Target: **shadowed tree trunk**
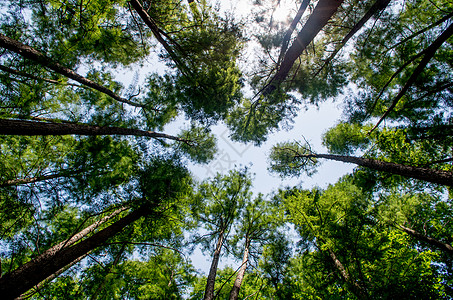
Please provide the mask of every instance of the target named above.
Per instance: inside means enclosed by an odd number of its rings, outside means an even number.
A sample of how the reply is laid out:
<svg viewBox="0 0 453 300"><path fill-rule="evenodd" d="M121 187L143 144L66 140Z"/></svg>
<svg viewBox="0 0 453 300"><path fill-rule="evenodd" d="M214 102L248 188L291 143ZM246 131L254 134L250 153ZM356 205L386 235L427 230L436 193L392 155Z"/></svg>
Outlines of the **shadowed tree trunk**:
<svg viewBox="0 0 453 300"><path fill-rule="evenodd" d="M350 31L343 39L340 43L340 46L336 48L332 54L327 58L322 66L314 75L315 78L332 60L335 56L349 40L352 36L360 30L370 18L378 12L386 8L391 0L377 0L371 7L367 12L354 26Z"/></svg>
<svg viewBox="0 0 453 300"><path fill-rule="evenodd" d="M413 72L399 92L392 102L391 104L376 124L370 131L371 132L377 128L380 124L393 110L396 106L399 101L405 94L410 87L415 83L417 78L423 71L430 61L434 56L436 52L442 45L445 42L453 35L453 24L449 24L451 25L429 46L423 51L423 57L416 67Z"/></svg>
<svg viewBox="0 0 453 300"><path fill-rule="evenodd" d="M248 259L249 255L250 241L249 239L246 239L245 247L241 266L239 270L234 283L232 289L230 293L230 300L237 300L239 295L240 287L241 287L244 276L247 266Z"/></svg>
<svg viewBox="0 0 453 300"><path fill-rule="evenodd" d="M278 60L277 66L279 66L287 50L287 49L291 36L300 20L304 13L307 7L310 2L310 0L303 0L295 17L290 25L290 26L285 34L284 39L283 37L282 45L280 53Z"/></svg>
<svg viewBox="0 0 453 300"><path fill-rule="evenodd" d="M98 126L84 124L68 123L40 122L22 120L0 119L0 134L7 135L27 135L31 136L36 135L86 135L90 136L103 135L143 136L154 138L163 138L188 143L189 141L173 136L162 133L129 128Z"/></svg>
<svg viewBox="0 0 453 300"><path fill-rule="evenodd" d="M368 295L364 288L363 287L359 285L360 284L353 279L352 279L344 266L331 249L328 249L329 255L331 258L336 269L340 272L341 276L345 281L345 282L351 286L354 293L359 299L368 299Z"/></svg>
<svg viewBox="0 0 453 300"><path fill-rule="evenodd" d="M76 264L86 257L89 253L86 254L78 258L66 266L62 268L45 279L36 285L31 289L25 293L20 295L19 297L15 298L15 300L20 300L31 299L29 298L40 291L40 290L46 283L51 281L56 278L74 265Z"/></svg>
<svg viewBox="0 0 453 300"><path fill-rule="evenodd" d="M84 234L78 234L66 241L62 242L46 251L36 258L0 278L0 295L2 295L2 299L14 299L24 293L50 276L87 253L100 246L110 238L114 236L127 226L146 214L149 210L141 208L136 210L86 239L78 243L71 246L66 246L82 238Z"/></svg>
<svg viewBox="0 0 453 300"><path fill-rule="evenodd" d="M12 186L24 184L32 183L49 180L51 179L65 177L69 177L81 173L81 171L62 170L64 171L62 171L54 174L38 176L34 177L23 178L7 180L3 182L0 182L0 187Z"/></svg>
<svg viewBox="0 0 453 300"><path fill-rule="evenodd" d="M425 242L443 251L451 255L453 255L453 248L450 244L442 242L436 239L429 237L410 228L397 224L397 227L406 233L415 238L418 240Z"/></svg>
<svg viewBox="0 0 453 300"><path fill-rule="evenodd" d="M347 156L327 154L309 154L305 155L296 155L296 157L303 158L320 158L351 163L372 169L379 171L382 171L407 177L426 181L442 185L453 186L453 173L451 172L411 166L371 159L352 156Z"/></svg>
<svg viewBox="0 0 453 300"><path fill-rule="evenodd" d="M281 82L285 80L296 59L297 59L320 31L327 23L337 10L340 5L342 4L343 0L320 0L314 10L290 47L286 53L277 72L271 81L263 91L263 95L267 95L274 91Z"/></svg>
<svg viewBox="0 0 453 300"><path fill-rule="evenodd" d="M210 268L209 274L207 278L207 281L205 291L204 300L210 300L214 299L214 295L215 279L219 260L222 246L223 246L224 238L224 230L219 233L218 241L217 242L212 261Z"/></svg>
<svg viewBox="0 0 453 300"><path fill-rule="evenodd" d="M188 70L178 57L166 40L163 38L162 34L165 34L157 25L154 20L150 17L146 11L142 6L137 0L130 0L129 2L134 9L149 28L155 37L158 41L164 48L178 68L181 72L186 75L188 74ZM192 1L189 1L189 5Z"/></svg>
<svg viewBox="0 0 453 300"><path fill-rule="evenodd" d="M124 103L134 106L139 107L143 107L143 105L135 103L124 98L118 95L110 89L80 75L74 71L61 65L37 50L27 45L23 44L0 33L0 47L7 49L16 53L27 59L34 61L64 76L74 80L84 85L94 89L109 96L118 101Z"/></svg>

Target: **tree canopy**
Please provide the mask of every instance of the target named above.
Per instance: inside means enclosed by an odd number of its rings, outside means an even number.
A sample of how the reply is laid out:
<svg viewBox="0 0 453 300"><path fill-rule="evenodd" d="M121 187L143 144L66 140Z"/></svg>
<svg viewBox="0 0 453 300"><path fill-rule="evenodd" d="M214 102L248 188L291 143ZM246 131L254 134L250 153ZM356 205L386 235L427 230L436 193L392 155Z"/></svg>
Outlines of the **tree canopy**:
<svg viewBox="0 0 453 300"><path fill-rule="evenodd" d="M242 17L230 6L206 0L89 0L26 0L0 2L0 36L0 294L7 299L453 299L453 2L444 0L264 0L247 2L250 13ZM302 179L315 173L322 161L329 160L355 164L354 170L331 183L317 182L316 186L278 184L279 188L266 195L253 187L256 179L248 162L201 181L191 166L207 164L220 155L214 125L225 126L231 140L260 148L275 132L291 129L298 115L329 100L343 110L342 118L322 134L322 149L293 131L291 140L275 143L268 153L268 172ZM206 255L210 268L206 273L198 269L194 250ZM277 16L280 9L286 12L287 20Z"/></svg>

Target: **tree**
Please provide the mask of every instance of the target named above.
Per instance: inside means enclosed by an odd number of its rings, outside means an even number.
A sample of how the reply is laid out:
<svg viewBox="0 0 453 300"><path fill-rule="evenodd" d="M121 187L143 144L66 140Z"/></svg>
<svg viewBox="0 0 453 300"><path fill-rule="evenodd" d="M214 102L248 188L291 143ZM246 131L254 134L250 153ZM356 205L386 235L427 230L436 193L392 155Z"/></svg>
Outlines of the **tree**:
<svg viewBox="0 0 453 300"><path fill-rule="evenodd" d="M338 295L357 298L403 297L409 295L433 298L445 296L444 288L436 285L438 275L431 265L434 261L438 261L439 256L430 251L424 251L410 246L409 240L403 232L379 222L380 214L375 211L379 204L373 201L370 193L356 185L354 177L347 176L325 190L315 189L308 191L293 189L285 192L283 197L290 217L300 235L302 248L299 255L294 258L292 266L298 269L290 271L291 279L298 282L292 292L299 297L307 293L313 297L330 297L327 295ZM335 276L331 276L329 272L334 272Z"/></svg>
<svg viewBox="0 0 453 300"><path fill-rule="evenodd" d="M202 225L207 233L200 237L196 235L193 237L194 243L201 243L204 250L213 248L213 257L205 288L204 299L213 299L217 268L222 249L226 242L232 226L250 195L250 188L251 182L246 170L243 171L231 171L227 176L218 175L210 181L203 182L198 189L194 203L192 205L192 212L194 220ZM212 242L216 245L212 248Z"/></svg>
<svg viewBox="0 0 453 300"><path fill-rule="evenodd" d="M230 292L229 299L234 300L238 299L240 290L243 282L245 273L251 259L258 261L263 249L265 243L272 243L273 236L277 230L277 228L282 226L282 220L277 209L272 206L271 203L263 199L263 195L257 195L259 196L246 204L241 216L235 229L236 232L235 239L242 239L243 243L242 252L243 252L241 265L237 271L237 275Z"/></svg>
<svg viewBox="0 0 453 300"><path fill-rule="evenodd" d="M270 158L272 161L269 169L279 173L283 176L291 175L296 176L304 172L310 173L317 162L317 159L320 158L351 163L378 171L382 171L407 177L426 181L437 184L451 186L453 183L453 173L451 172L400 164L373 159L350 156L327 154L313 154L308 146L302 146L297 143L283 143L274 146Z"/></svg>

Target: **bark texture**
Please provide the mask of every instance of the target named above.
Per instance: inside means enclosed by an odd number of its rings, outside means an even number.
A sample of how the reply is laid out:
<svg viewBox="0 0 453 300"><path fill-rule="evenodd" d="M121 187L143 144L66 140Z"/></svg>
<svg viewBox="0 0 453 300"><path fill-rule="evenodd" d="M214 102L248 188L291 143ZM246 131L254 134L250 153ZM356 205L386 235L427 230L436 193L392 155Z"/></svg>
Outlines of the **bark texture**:
<svg viewBox="0 0 453 300"><path fill-rule="evenodd" d="M22 120L4 119L0 119L0 134L7 135L27 135L31 136L36 135L86 135L90 136L101 135L112 135L135 136L142 136L154 138L164 138L187 143L188 141L180 138L162 133L129 128L115 127L97 126L84 124L68 123L40 122Z"/></svg>
<svg viewBox="0 0 453 300"><path fill-rule="evenodd" d="M364 288L356 281L352 279L344 266L331 249L328 249L329 255L331 258L335 267L340 273L341 277L345 280L345 282L351 286L354 293L359 299L368 299L368 295Z"/></svg>
<svg viewBox="0 0 453 300"><path fill-rule="evenodd" d="M65 171L67 172L63 172L47 175L32 177L15 179L7 180L3 182L0 182L0 187L12 186L31 183L48 180L56 178L73 176L79 173L81 173L77 171Z"/></svg>
<svg viewBox="0 0 453 300"><path fill-rule="evenodd" d="M320 158L351 163L372 169L379 171L382 171L407 177L426 181L442 185L453 186L453 173L445 171L437 170L426 168L411 166L389 162L352 156L347 156L327 154L312 154L308 155L299 155L299 157L307 157Z"/></svg>
<svg viewBox="0 0 453 300"><path fill-rule="evenodd" d="M237 300L239 295L240 287L241 287L245 272L247 268L247 266L249 254L250 241L247 240L246 243L243 256L242 263L237 275L231 291L230 294L230 300Z"/></svg>
<svg viewBox="0 0 453 300"><path fill-rule="evenodd" d="M13 299L19 296L35 286L50 276L87 253L100 246L127 226L146 214L147 210L142 208L134 211L88 238L74 245L67 247L63 242L52 248L36 258L0 278L0 295L2 295L2 299Z"/></svg>
<svg viewBox="0 0 453 300"><path fill-rule="evenodd" d="M451 255L453 255L453 248L450 244L442 242L436 239L427 236L410 228L406 227L402 225L397 225L400 229L418 240L425 242L447 253Z"/></svg>
<svg viewBox="0 0 453 300"><path fill-rule="evenodd" d="M39 51L27 45L23 44L0 33L0 47L7 49L16 53L27 59L34 61L64 76L74 80L84 85L94 89L107 95L120 102L128 104L134 106L142 107L143 105L138 104L121 97L111 90L106 87L99 84L80 75L74 71L61 65L45 55Z"/></svg>
<svg viewBox="0 0 453 300"><path fill-rule="evenodd" d="M271 81L264 90L262 94L266 95L274 91L281 82L285 80L296 59L298 58L315 37L327 23L337 10L344 0L320 0L300 32L298 33L297 37L286 53L283 59L279 69Z"/></svg>
<svg viewBox="0 0 453 300"><path fill-rule="evenodd" d="M316 77L322 70L324 68L331 62L336 55L341 49L349 40L353 36L360 30L371 17L380 11L387 7L391 0L377 0L366 13L354 26L349 32L343 39L340 43L340 46L336 48L332 54L326 59L322 67L315 73L314 77Z"/></svg>
<svg viewBox="0 0 453 300"><path fill-rule="evenodd" d="M210 268L209 274L207 278L206 288L205 289L204 300L212 300L214 299L214 295L215 279L219 261L222 245L223 247L224 237L224 233L222 230L219 234L218 240L216 246L216 248L214 252L212 262Z"/></svg>
<svg viewBox="0 0 453 300"><path fill-rule="evenodd" d="M450 24L450 26L429 46L422 53L424 54L423 57L416 67L413 72L400 91L394 99L389 107L376 124L371 130L372 131L377 128L380 124L393 110L396 106L399 101L405 94L410 87L415 83L417 78L423 71L429 62L434 56L436 52L441 46L444 42L448 40L453 34L453 24Z"/></svg>
<svg viewBox="0 0 453 300"><path fill-rule="evenodd" d="M290 25L290 26L285 34L284 39L283 37L282 45L280 53L278 60L278 64L279 66L287 50L291 36L304 13L310 2L310 0L303 0L300 6L296 15Z"/></svg>

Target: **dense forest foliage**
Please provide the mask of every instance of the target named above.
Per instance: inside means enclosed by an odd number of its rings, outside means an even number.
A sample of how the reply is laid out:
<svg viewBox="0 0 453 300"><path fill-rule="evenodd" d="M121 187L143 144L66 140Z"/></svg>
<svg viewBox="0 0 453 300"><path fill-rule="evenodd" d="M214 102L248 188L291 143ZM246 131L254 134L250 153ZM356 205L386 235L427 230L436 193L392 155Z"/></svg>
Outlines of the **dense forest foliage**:
<svg viewBox="0 0 453 300"><path fill-rule="evenodd" d="M278 19L275 13L285 3L279 0L250 0L251 11L246 18L206 0L4 0L0 2L0 276L0 298L11 299L453 299L453 2L446 0L295 0L286 2L289 20ZM245 166L199 181L189 169L189 164L206 164L216 156L217 147L212 125L225 124L232 140L261 146L273 132L290 129L299 112L329 100L337 101L344 110L342 118L321 137L327 153L320 153L298 134L293 140L273 145L267 171L283 177L309 177L323 160L333 160L356 165L352 172L326 187L287 186L265 196L253 190L253 173ZM210 258L211 266L207 275L199 271L189 258L197 248ZM165 131L175 121L182 123L179 134ZM223 268L221 260L236 261Z"/></svg>

